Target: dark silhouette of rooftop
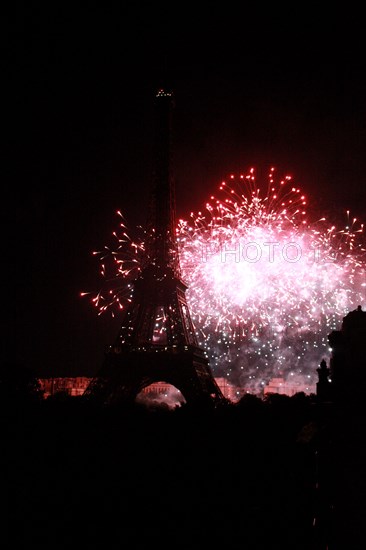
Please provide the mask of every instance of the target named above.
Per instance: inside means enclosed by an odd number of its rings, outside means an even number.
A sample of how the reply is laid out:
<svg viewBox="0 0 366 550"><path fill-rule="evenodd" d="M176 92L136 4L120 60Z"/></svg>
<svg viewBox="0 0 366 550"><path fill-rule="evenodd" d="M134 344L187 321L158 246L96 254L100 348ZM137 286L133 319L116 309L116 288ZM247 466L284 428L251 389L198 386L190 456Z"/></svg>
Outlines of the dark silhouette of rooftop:
<svg viewBox="0 0 366 550"><path fill-rule="evenodd" d="M332 390L333 398L338 401L344 399L351 402L362 398L365 390L366 378L366 357L365 353L366 331L366 312L362 310L361 305L354 310L349 312L343 319L341 329L333 331L327 336L332 350L330 362L330 375L332 383Z"/></svg>

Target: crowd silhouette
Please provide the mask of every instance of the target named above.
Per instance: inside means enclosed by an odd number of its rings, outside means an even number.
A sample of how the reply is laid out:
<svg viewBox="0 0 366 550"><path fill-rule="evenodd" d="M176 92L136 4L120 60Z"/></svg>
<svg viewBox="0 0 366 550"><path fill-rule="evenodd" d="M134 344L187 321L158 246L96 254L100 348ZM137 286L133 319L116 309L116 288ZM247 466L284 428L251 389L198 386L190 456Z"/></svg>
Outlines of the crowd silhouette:
<svg viewBox="0 0 366 550"><path fill-rule="evenodd" d="M225 548L313 550L362 549L362 543L365 452L363 446L365 414L362 403L342 403L324 402L315 395L296 394L292 396L269 394L263 398L246 393L238 402L215 407L182 404L178 408L148 407L143 404L99 406L61 392L45 400L33 374L23 367L8 364L2 368L0 385L2 414L3 474L7 536L14 546L30 548L46 544L52 548L64 548L72 542L83 546L145 548L156 543L161 548Z"/></svg>

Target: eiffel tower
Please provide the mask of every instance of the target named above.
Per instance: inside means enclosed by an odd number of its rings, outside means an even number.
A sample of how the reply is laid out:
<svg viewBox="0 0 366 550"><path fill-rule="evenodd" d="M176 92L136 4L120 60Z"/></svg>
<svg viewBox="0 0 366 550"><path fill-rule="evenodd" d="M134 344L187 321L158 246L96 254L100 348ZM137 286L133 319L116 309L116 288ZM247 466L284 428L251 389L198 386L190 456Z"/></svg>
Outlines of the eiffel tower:
<svg viewBox="0 0 366 550"><path fill-rule="evenodd" d="M187 404L211 403L215 404L227 402L212 374L207 357L198 344L185 294L188 287L182 279L176 235L175 212L175 190L171 164L173 94L160 88L155 97L155 144L152 189L148 211L147 232L144 257L140 273L134 282L132 296L116 340L106 353L103 365L83 395L106 404L135 402L136 397L145 387L157 382L164 382L172 385L180 391Z"/></svg>

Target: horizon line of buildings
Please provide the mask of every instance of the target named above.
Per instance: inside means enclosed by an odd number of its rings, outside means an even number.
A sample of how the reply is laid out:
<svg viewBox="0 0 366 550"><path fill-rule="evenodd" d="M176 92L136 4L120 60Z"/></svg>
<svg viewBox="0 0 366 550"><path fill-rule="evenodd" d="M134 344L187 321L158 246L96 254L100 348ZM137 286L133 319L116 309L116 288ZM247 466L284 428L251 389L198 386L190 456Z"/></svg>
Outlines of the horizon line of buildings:
<svg viewBox="0 0 366 550"><path fill-rule="evenodd" d="M56 394L64 393L70 396L82 396L92 379L92 377L80 376L75 377L56 377L38 378L45 399ZM301 392L308 394L315 393L315 388L309 384L305 384L299 381L292 381L279 377L273 377L263 389L263 395L274 393L291 396ZM179 391L168 383L162 382L157 382L144 388L141 393L143 397L154 399L168 399L174 396L178 402L183 400L179 398ZM225 398L233 402L237 401L246 393L253 393L242 387L233 385L224 377L217 377L215 379Z"/></svg>

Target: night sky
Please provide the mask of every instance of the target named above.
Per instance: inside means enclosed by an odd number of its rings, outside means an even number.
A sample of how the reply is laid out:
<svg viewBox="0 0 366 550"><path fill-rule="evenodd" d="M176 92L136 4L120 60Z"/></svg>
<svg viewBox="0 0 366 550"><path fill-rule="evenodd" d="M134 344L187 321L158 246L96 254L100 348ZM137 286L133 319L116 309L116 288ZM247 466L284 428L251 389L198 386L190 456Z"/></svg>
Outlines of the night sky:
<svg viewBox="0 0 366 550"><path fill-rule="evenodd" d="M3 294L6 302L2 358L32 367L41 376L93 375L101 364L104 348L114 340L120 321L99 317L87 298L80 298L80 292L99 289L98 263L91 253L111 242L111 233L118 228L117 209L121 210L131 228L145 221L152 168L154 94L160 85L169 85L175 94L174 133L174 166L178 216L187 216L191 210L199 210L223 178L254 166L261 175L274 165L279 175L291 174L313 204L327 214L342 218L349 209L355 216L366 220L366 111L365 38L360 14L328 13L321 16L310 12L264 13L215 7L199 14L185 4L173 4L171 9L135 2L133 6L77 8L77 4L19 7L10 15L6 25L6 63L3 78L10 97L4 105L9 123L3 151L9 170L2 187L5 221L5 249Z"/></svg>

